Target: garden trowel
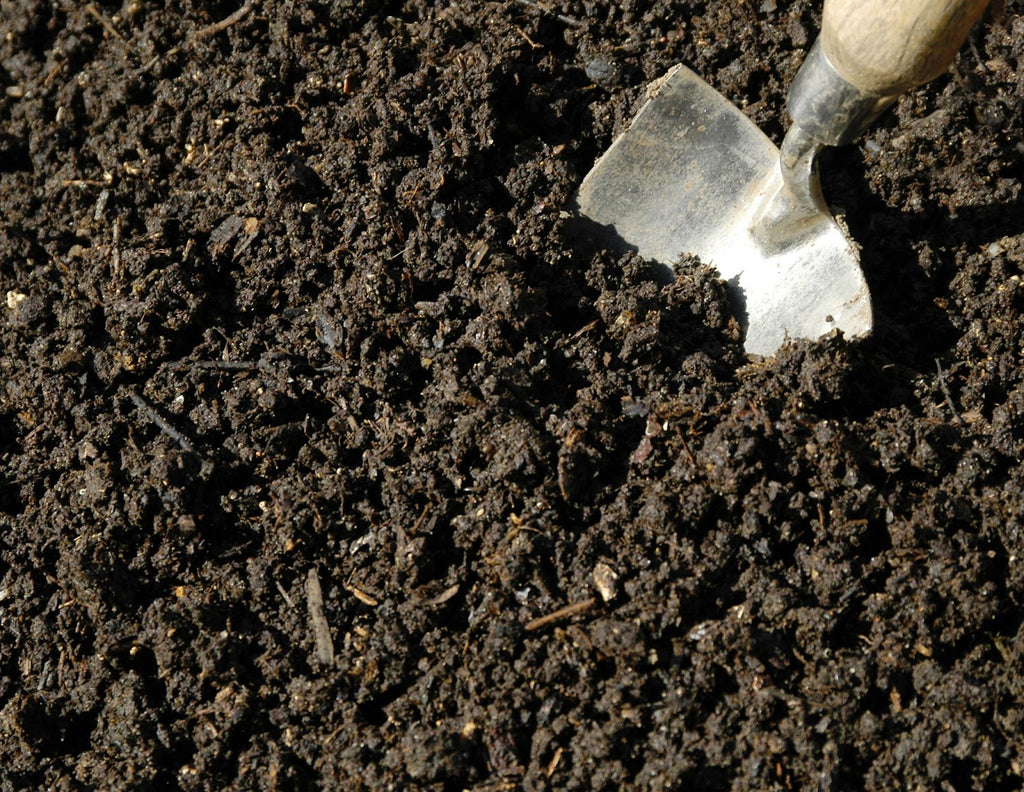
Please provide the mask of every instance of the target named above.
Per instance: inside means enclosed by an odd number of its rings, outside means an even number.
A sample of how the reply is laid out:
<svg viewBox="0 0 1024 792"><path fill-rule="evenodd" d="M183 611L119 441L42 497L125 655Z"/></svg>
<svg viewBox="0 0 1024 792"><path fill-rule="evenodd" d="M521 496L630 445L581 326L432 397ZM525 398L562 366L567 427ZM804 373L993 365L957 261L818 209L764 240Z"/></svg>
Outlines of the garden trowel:
<svg viewBox="0 0 1024 792"><path fill-rule="evenodd" d="M686 67L678 66L659 81L626 132L618 138L586 177L577 194L578 213L611 231L618 245L669 267L689 253L714 267L727 283L731 301L745 333L745 349L750 355L772 355L787 338L815 339L837 328L849 337L866 336L872 329L872 307L855 244L831 216L822 196L815 161L823 146L850 143L900 94L941 74L951 62L988 0L824 0L822 31L791 86L788 105L793 122L779 150L741 111Z"/></svg>

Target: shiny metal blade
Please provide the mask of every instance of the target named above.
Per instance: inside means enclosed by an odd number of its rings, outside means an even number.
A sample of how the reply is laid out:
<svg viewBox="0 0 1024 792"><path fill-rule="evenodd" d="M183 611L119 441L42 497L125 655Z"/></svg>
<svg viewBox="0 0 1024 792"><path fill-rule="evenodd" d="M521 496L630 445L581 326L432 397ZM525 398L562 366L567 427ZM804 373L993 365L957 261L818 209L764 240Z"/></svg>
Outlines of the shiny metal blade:
<svg viewBox="0 0 1024 792"><path fill-rule="evenodd" d="M854 246L826 210L796 223L778 222L770 245L764 240L774 232L764 227L764 217L787 205L777 148L744 114L690 70L680 66L668 74L622 136L616 140L584 180L577 195L577 211L595 223L610 228L623 247L671 268L682 254L693 254L716 269L727 283L733 307L745 331L745 350L754 355L772 355L787 338L815 339L839 327L848 337L870 333L872 322L870 299Z"/></svg>

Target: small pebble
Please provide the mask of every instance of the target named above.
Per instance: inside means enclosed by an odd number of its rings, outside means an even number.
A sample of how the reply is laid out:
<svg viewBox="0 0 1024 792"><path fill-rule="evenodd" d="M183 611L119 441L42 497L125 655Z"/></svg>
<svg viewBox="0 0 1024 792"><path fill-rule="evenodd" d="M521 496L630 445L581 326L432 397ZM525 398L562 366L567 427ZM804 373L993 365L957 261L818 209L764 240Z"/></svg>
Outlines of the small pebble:
<svg viewBox="0 0 1024 792"><path fill-rule="evenodd" d="M612 87L618 84L620 77L620 71L616 64L607 55L601 54L590 59L585 66L585 72L587 77L595 83L603 87Z"/></svg>

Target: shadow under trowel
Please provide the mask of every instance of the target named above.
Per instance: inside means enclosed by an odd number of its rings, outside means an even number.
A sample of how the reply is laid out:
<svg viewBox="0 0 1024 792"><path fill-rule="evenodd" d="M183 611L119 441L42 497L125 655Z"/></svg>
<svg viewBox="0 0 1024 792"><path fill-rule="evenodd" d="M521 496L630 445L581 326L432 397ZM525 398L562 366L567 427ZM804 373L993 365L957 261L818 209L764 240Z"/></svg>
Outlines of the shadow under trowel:
<svg viewBox="0 0 1024 792"><path fill-rule="evenodd" d="M608 251L614 255L638 254L638 248L624 240L612 224L600 224L581 214L573 207L572 214L565 222L566 237L576 251L588 259ZM651 273L656 280L664 285L672 284L686 267L703 265L697 256L689 255L681 249L677 261L671 264L652 260L646 260ZM748 326L747 320L748 312L745 292L741 286L739 275L728 279L723 279L729 308L732 315L736 320L744 337Z"/></svg>
<svg viewBox="0 0 1024 792"><path fill-rule="evenodd" d="M941 249L948 251L965 246L981 251L1004 238L1016 236L1024 232L1024 196L1018 196L1011 202L957 208L954 212L932 200L919 211L907 212L888 206L870 186L870 167L857 147L827 150L822 155L822 180L828 202L843 217L851 235L861 249L861 267L870 290L875 317L875 341L899 349L900 356L920 354L920 366L931 367L933 358L953 342L960 332L951 324L949 311L939 306L950 296L951 283L956 274L954 256L931 251Z"/></svg>

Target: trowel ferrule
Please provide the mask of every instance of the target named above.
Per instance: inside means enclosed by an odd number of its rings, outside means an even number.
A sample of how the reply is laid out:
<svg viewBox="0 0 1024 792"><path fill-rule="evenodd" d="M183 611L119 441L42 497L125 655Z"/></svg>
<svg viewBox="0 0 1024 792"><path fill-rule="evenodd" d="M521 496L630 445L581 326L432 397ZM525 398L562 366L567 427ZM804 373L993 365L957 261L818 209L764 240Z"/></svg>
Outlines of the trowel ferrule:
<svg viewBox="0 0 1024 792"><path fill-rule="evenodd" d="M782 182L780 189L768 198L754 223L753 236L765 251L777 250L781 240L793 239L795 229L829 215L821 192L815 159L824 146L849 144L895 100L895 96L882 96L861 90L846 80L830 61L819 38L811 48L791 87L788 105L793 122L781 146L779 160Z"/></svg>
<svg viewBox="0 0 1024 792"><path fill-rule="evenodd" d="M857 138L897 97L878 95L861 90L846 80L838 71L829 59L819 38L812 47L792 84L788 101L788 108L795 125L823 145L845 145Z"/></svg>

